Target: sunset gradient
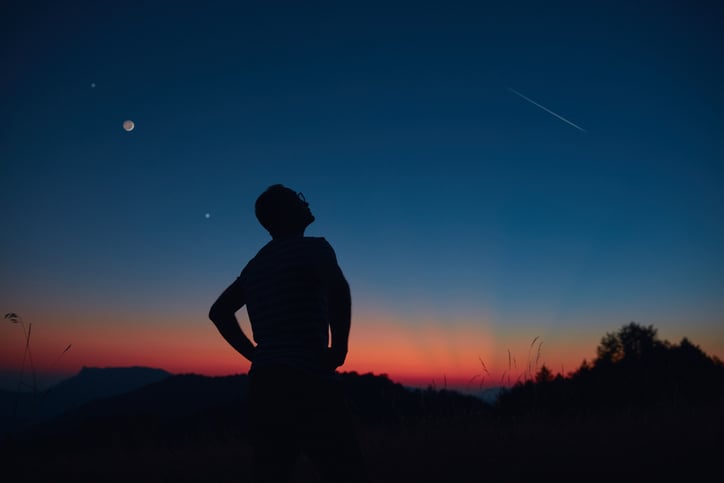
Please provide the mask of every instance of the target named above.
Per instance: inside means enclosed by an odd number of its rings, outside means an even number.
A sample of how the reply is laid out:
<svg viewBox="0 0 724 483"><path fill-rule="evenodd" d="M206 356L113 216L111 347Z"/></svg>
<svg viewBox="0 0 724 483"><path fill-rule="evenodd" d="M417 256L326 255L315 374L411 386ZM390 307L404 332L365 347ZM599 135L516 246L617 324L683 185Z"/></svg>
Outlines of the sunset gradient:
<svg viewBox="0 0 724 483"><path fill-rule="evenodd" d="M339 370L365 373L386 374L397 382L416 387L445 387L474 392L496 386L507 386L534 376L544 364L555 373L566 375L579 367L584 360L591 361L596 357L596 347L602 336L589 329L569 332L539 326L515 331L500 329L490 322L475 320L454 322L452 331L434 320L411 320L390 315L365 313L354 317L350 352L346 365ZM35 370L39 376L38 389L46 389L50 383L75 374L83 367L117 367L144 366L164 369L175 374L194 373L215 376L246 373L251 365L226 344L209 321L182 319L156 320L152 326L127 318L105 319L103 325L87 320L64 320L47 314L32 325L31 352ZM24 351L24 335L21 327L5 323L0 331L0 365L3 369L2 388L14 389L18 382ZM698 344L697 335L706 342L700 346L709 354L724 354L724 340L719 333L699 334L660 331L660 336L676 343L685 335ZM27 389L32 379L30 362L26 361L24 381ZM250 334L248 322L242 309L242 327ZM613 324L609 333L619 329Z"/></svg>
<svg viewBox="0 0 724 483"><path fill-rule="evenodd" d="M175 373L244 374L250 365L228 347L207 317L211 304L269 238L253 216L256 197L275 182L303 192L316 218L306 234L328 239L351 286L353 320L347 371L383 373L405 384L476 388L514 383L543 365L563 375L594 359L600 338L630 322L656 327L660 338L676 343L686 336L710 355L724 357L724 71L721 9L708 2L360 2L117 2L22 2L3 2L0 91L0 224L0 313L17 313L31 330L31 358L26 358L23 328L4 319L0 327L0 380L3 388L30 388L33 371L40 389L87 366L152 366ZM248 333L245 310L237 314Z"/></svg>

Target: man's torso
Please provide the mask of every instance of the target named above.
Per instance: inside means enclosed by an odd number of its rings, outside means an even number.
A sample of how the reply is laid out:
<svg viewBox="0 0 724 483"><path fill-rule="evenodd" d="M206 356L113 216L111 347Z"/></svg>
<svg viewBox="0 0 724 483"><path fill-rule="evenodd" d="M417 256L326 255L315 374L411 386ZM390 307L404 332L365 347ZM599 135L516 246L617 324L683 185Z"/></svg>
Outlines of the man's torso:
<svg viewBox="0 0 724 483"><path fill-rule="evenodd" d="M247 308L257 349L252 369L266 366L283 365L314 372L325 372L328 337L327 285L324 275L328 265L337 263L331 246L322 238L304 237L295 237L281 240L273 240L261 249L242 271L240 279L243 285Z"/></svg>

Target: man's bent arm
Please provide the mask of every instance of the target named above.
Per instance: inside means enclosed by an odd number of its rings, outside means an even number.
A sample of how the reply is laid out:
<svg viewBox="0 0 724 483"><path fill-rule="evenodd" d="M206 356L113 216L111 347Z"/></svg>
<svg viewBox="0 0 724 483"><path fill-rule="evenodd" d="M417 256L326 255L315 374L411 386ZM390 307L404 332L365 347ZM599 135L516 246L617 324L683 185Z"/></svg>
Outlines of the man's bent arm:
<svg viewBox="0 0 724 483"><path fill-rule="evenodd" d="M351 297L349 285L343 275L341 270L337 269L338 273L329 289L328 298L328 303L331 339L331 347L332 363L335 368L343 365L348 351L348 345L351 323Z"/></svg>
<svg viewBox="0 0 724 483"><path fill-rule="evenodd" d="M215 325L222 336L234 349L248 360L253 361L256 348L250 340L244 333L241 328L235 314L245 303L243 289L238 279L223 292L212 306L209 313L209 317Z"/></svg>

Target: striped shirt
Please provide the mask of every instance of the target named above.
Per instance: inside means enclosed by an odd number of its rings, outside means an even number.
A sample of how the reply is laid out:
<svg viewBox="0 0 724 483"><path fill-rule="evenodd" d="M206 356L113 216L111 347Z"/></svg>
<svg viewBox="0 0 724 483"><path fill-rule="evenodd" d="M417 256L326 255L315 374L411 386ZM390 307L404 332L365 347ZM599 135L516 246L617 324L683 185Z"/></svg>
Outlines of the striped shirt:
<svg viewBox="0 0 724 483"><path fill-rule="evenodd" d="M257 346L251 370L262 367L282 365L318 373L333 371L327 365L327 350L329 342L329 321L327 301L329 282L340 272L334 250L324 238L300 236L271 241L261 249L242 271L235 283L241 284L253 335Z"/></svg>

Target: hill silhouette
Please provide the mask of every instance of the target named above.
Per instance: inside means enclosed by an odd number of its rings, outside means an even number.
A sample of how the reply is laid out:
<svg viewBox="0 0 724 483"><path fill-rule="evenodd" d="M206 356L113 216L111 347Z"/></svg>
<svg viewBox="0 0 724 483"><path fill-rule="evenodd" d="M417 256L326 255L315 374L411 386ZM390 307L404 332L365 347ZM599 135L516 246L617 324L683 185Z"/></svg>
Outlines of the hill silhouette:
<svg viewBox="0 0 724 483"><path fill-rule="evenodd" d="M36 393L22 392L0 391L0 437L51 419L65 412L96 399L111 397L139 388L151 383L165 379L172 375L164 370L137 366L135 367L121 367L101 368L83 367L78 374L44 390Z"/></svg>
<svg viewBox="0 0 724 483"><path fill-rule="evenodd" d="M137 389L112 397L97 399L70 410L52 420L37 425L13 437L13 444L31 443L36 447L61 445L82 449L98 446L131 446L168 443L209 436L218 439L223 439L223 434L233 427L232 434L239 434L244 422L241 418L248 381L246 375L213 377L189 374L170 376Z"/></svg>

